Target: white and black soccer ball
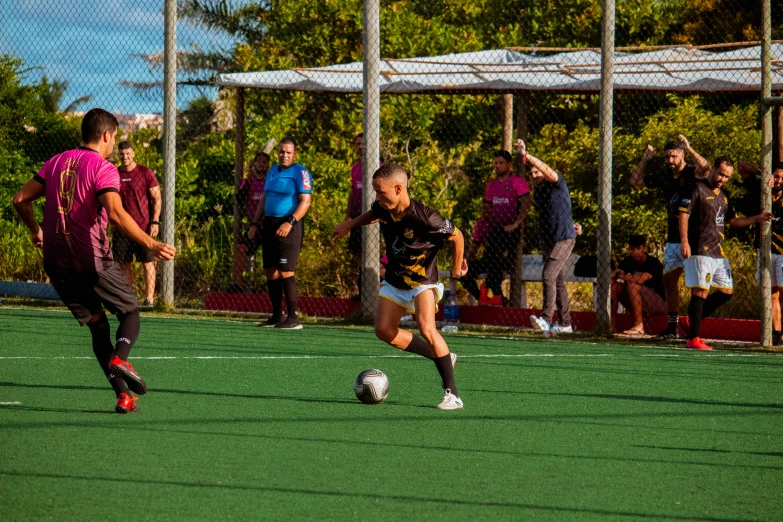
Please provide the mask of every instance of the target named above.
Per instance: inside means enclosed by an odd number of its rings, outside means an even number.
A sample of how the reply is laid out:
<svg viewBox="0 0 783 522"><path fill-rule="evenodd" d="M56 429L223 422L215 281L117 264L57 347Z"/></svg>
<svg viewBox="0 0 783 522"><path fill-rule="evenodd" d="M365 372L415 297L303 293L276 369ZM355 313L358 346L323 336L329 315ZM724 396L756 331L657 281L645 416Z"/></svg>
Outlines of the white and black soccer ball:
<svg viewBox="0 0 783 522"><path fill-rule="evenodd" d="M354 391L356 396L362 403L369 404L379 404L385 400L389 392L390 385L387 377L382 371L375 369L369 369L361 372L356 378L354 384Z"/></svg>

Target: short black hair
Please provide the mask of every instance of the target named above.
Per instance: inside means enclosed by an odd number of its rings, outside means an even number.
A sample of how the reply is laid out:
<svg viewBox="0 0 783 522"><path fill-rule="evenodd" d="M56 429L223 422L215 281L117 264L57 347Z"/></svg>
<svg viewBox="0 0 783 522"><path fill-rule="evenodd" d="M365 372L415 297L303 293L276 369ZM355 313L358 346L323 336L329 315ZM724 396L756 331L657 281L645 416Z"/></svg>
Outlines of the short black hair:
<svg viewBox="0 0 783 522"><path fill-rule="evenodd" d="M668 141L664 146L664 151L673 150L683 152L685 149L683 142L679 141Z"/></svg>
<svg viewBox="0 0 783 522"><path fill-rule="evenodd" d="M133 146L131 142L128 140L124 140L119 142L118 146L118 150L122 150L131 149L133 150Z"/></svg>
<svg viewBox="0 0 783 522"><path fill-rule="evenodd" d="M361 133L357 134L354 138L355 141L358 138L362 138L363 140L363 133Z"/></svg>
<svg viewBox="0 0 783 522"><path fill-rule="evenodd" d="M512 161L511 153L505 150L497 150L492 158L496 158L500 157L504 159L505 161L510 162Z"/></svg>
<svg viewBox="0 0 783 522"><path fill-rule="evenodd" d="M86 144L98 142L105 132L112 132L116 131L119 125L117 118L109 112L100 108L93 108L84 115L81 125L82 142Z"/></svg>
<svg viewBox="0 0 783 522"><path fill-rule="evenodd" d="M409 177L407 173L402 166L396 163L386 163L377 169L373 174L372 179L389 179L395 177L396 175L403 174L407 178Z"/></svg>
<svg viewBox="0 0 783 522"><path fill-rule="evenodd" d="M271 158L270 155L263 151L260 151L256 153L253 159L253 162L255 162L259 157L263 156L267 158L267 160L270 160L271 162Z"/></svg>
<svg viewBox="0 0 783 522"><path fill-rule="evenodd" d="M734 163L730 157L726 155L722 155L714 159L713 166L716 169L720 167L722 163L729 167L734 167Z"/></svg>
<svg viewBox="0 0 783 522"><path fill-rule="evenodd" d="M297 149L296 144L292 138L287 137L280 141L279 147L281 147L285 144L289 144L293 145L295 152Z"/></svg>
<svg viewBox="0 0 783 522"><path fill-rule="evenodd" d="M482 205L485 204L487 204L491 206L493 205L493 201L488 199L483 199L482 201Z"/></svg>
<svg viewBox="0 0 783 522"><path fill-rule="evenodd" d="M636 234L629 237L628 242L629 247L639 247L647 245L647 235Z"/></svg>

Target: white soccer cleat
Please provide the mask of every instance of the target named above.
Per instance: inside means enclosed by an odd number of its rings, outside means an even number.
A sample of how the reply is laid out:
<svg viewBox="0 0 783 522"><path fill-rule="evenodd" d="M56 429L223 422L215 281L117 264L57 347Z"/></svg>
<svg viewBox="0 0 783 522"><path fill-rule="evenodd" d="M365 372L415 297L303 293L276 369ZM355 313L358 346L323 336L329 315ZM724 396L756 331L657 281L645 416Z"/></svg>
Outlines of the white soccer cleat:
<svg viewBox="0 0 783 522"><path fill-rule="evenodd" d="M566 327L558 325L552 325L549 330L552 334L569 333L573 333L574 331L573 327L570 325Z"/></svg>
<svg viewBox="0 0 783 522"><path fill-rule="evenodd" d="M542 318L540 318L534 315L530 315L530 321L532 326L544 332L550 331L550 327L548 323Z"/></svg>
<svg viewBox="0 0 783 522"><path fill-rule="evenodd" d="M443 401L436 407L442 410L450 410L459 409L463 408L463 403L461 399L451 393L450 389L446 389Z"/></svg>

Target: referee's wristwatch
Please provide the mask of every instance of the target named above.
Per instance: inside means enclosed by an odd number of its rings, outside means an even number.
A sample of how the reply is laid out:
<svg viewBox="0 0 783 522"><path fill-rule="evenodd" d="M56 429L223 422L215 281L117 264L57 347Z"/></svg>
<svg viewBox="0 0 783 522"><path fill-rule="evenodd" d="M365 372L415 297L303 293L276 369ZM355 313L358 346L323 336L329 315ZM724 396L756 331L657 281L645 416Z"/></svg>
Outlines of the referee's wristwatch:
<svg viewBox="0 0 783 522"><path fill-rule="evenodd" d="M288 222L291 226L294 226L296 224L297 220L293 215L288 219L287 223Z"/></svg>

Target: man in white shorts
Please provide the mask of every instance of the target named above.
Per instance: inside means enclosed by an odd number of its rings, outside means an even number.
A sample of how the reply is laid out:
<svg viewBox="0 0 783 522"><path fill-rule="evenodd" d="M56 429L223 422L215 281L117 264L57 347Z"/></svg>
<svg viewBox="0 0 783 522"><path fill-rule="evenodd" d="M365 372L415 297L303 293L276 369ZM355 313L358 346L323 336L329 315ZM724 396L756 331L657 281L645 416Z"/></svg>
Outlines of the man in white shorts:
<svg viewBox="0 0 783 522"><path fill-rule="evenodd" d="M783 285L783 165L779 165L773 171L770 182L772 193L771 249L772 266L770 275L771 279L771 295L773 330L773 345L781 345L781 332L782 331L780 289ZM757 281L760 285L760 269L761 257L759 249L757 264Z"/></svg>
<svg viewBox="0 0 783 522"><path fill-rule="evenodd" d="M437 255L447 242L451 243L452 256L451 277L459 278L467 274L468 268L464 257L464 239L462 233L448 220L435 211L408 197L408 175L400 165L388 162L373 173L372 185L376 193L376 200L369 211L353 219L335 225L333 239L345 236L352 228L367 225L378 221L385 241L388 263L380 291L375 318L375 333L378 338L396 348L420 355L433 361L441 377L446 396L438 406L442 411L463 408L454 378L454 365L456 358L436 329L435 316L444 288L438 281ZM407 313L415 313L421 337L399 328L400 318Z"/></svg>
<svg viewBox="0 0 783 522"><path fill-rule="evenodd" d="M665 168L649 174L644 174L654 155L654 148L649 144L640 162L631 174L630 183L632 188L660 189L667 212L667 239L664 255L664 272L663 281L666 293L668 320L668 327L658 335L665 340L676 339L680 337L677 330L680 303L679 282L683 269L683 259L681 255L681 244L679 226L680 201L683 195L690 194L690 190L697 179L703 179L709 172L709 163L692 148L685 136L680 135L677 141L672 141L665 144L664 149ZM691 156L695 164L687 164L685 158L686 150Z"/></svg>
<svg viewBox="0 0 783 522"><path fill-rule="evenodd" d="M733 290L733 282L730 265L722 248L725 224L740 228L769 221L772 217L772 213L764 213L750 217L735 217L733 207L726 193L722 188L733 172L733 161L727 156L721 156L714 161L709 177L694 184L690 196L683 197L680 210L681 253L684 259L686 286L691 289L691 299L688 311L689 324L683 325L683 329L688 331L687 347L700 350L712 350L700 337L701 320L710 316L719 307L730 300ZM715 287L716 291L709 295L710 287Z"/></svg>

